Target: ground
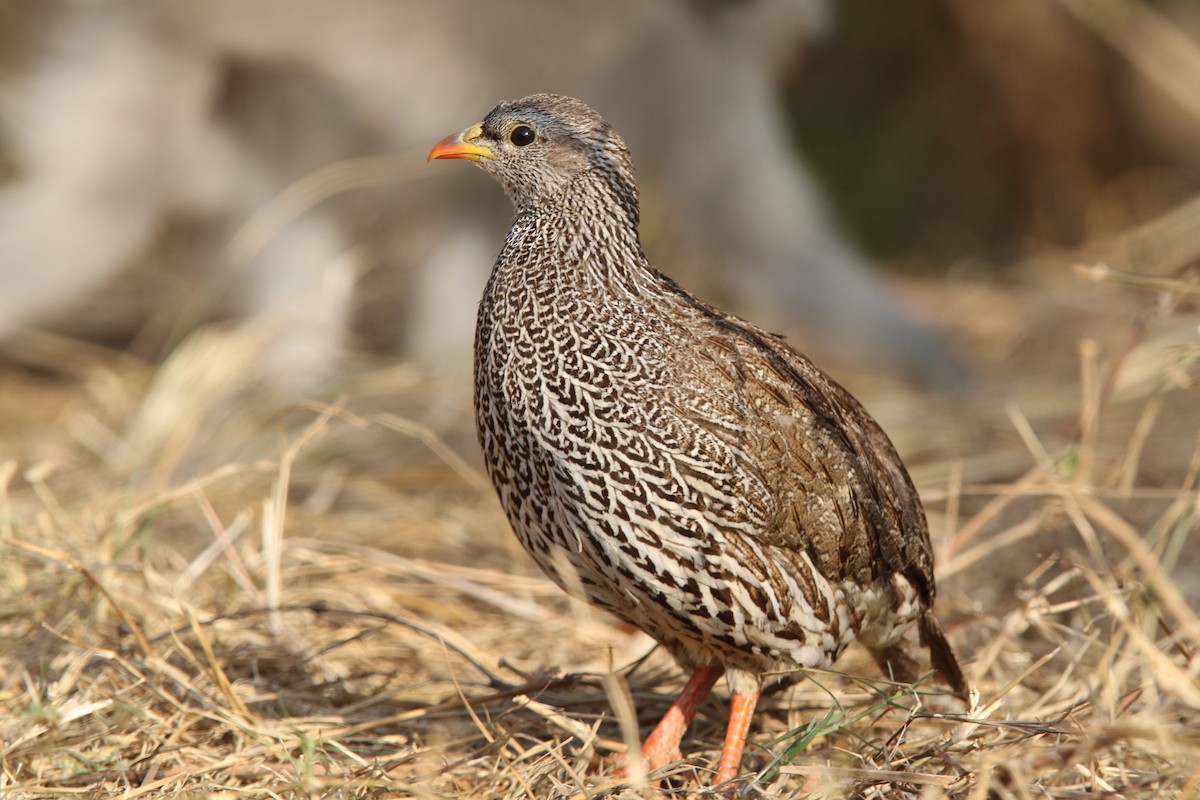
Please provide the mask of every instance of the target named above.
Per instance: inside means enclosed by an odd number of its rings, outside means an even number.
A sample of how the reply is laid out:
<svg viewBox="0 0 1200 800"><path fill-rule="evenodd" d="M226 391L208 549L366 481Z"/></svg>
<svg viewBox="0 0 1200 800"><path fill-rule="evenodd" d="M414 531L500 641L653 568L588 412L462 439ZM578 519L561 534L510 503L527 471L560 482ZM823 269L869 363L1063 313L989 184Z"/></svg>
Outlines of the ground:
<svg viewBox="0 0 1200 800"><path fill-rule="evenodd" d="M237 398L237 412L201 423L185 406L149 453L129 441L178 363L159 366L118 349L41 333L10 345L0 377L0 788L10 796L198 796L497 798L689 796L715 765L727 707L721 683L683 743L686 759L661 786L613 775L617 758L666 708L685 677L645 636L562 595L518 549L478 464L465 373L436 374L383 357L361 358L335 394L259 415L252 393ZM938 558L938 612L977 692L968 708L929 679L913 687L890 684L856 648L831 671L783 681L765 698L746 751L744 796L959 798L1191 797L1200 789L1200 616L1195 612L1200 410L1195 283L1179 282L1173 293L1088 278L1065 262L1013 270L1004 282L910 282L904 295L945 327L980 379L970 398L934 398L897 381L829 365L874 410L905 456L928 507Z"/></svg>

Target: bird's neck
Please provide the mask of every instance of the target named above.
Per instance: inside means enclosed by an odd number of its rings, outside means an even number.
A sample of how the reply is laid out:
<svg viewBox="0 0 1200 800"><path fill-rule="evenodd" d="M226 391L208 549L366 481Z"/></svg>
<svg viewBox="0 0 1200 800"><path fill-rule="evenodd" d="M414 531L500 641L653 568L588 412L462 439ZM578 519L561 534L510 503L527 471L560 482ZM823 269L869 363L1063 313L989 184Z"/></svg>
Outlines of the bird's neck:
<svg viewBox="0 0 1200 800"><path fill-rule="evenodd" d="M548 279L562 288L587 287L594 290L606 287L628 289L631 282L637 282L647 265L642 251L636 223L636 209L633 215L612 200L592 193L571 193L519 208L498 263L509 268L513 280L528 281L535 279L530 270L540 273L536 278L539 282Z"/></svg>

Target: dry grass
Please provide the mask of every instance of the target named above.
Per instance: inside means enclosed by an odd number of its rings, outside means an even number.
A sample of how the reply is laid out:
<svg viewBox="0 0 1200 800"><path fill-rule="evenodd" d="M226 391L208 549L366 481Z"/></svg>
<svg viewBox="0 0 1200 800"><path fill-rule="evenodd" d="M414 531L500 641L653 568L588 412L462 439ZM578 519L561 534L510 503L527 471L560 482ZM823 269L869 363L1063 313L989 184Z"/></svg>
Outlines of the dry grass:
<svg viewBox="0 0 1200 800"><path fill-rule="evenodd" d="M24 340L2 372L0 495L0 790L11 796L393 796L479 798L690 795L696 783L686 768L662 791L615 780L610 758L664 711L682 677L648 639L562 596L519 553L476 466L464 379L426 375L410 367L361 366L337 403L304 405L279 416L217 414L202 403L180 408L168 451L127 446L168 374L185 376L82 342L39 337ZM1195 311L1185 304L1194 284L1127 287L1060 278L1016 287L928 287L914 293L950 312L989 379L1013 400L1006 413L922 414L922 398L864 388L911 460L930 507L943 587L939 608L979 694L969 709L929 685L891 686L853 649L834 672L787 684L765 699L747 758L748 796L965 798L1190 797L1200 792L1200 581L1196 581L1200 408L1195 387ZM685 746L698 773L712 769L725 711L720 698L707 702ZM214 396L254 407L230 388ZM1085 277L1104 280L1114 273L1088 269Z"/></svg>

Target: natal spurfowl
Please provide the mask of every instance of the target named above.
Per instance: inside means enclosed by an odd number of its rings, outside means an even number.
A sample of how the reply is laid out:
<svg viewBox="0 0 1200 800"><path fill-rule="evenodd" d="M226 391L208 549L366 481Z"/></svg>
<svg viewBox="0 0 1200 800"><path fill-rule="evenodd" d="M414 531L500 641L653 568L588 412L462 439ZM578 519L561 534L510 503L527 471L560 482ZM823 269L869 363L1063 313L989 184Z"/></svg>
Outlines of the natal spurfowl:
<svg viewBox="0 0 1200 800"><path fill-rule="evenodd" d="M438 143L429 159L470 158L500 182L515 204L515 219L495 264L479 307L475 351L475 414L486 465L512 527L533 558L559 585L581 587L588 600L652 635L692 674L682 694L647 739L643 749L653 769L677 759L684 729L722 672L733 694L730 720L714 785L735 777L765 671L828 666L857 638L892 676L907 681L917 678L915 663L901 647L902 632L915 622L936 672L957 694L967 691L956 657L932 611L935 593L932 551L922 504L888 436L853 397L780 338L700 301L650 265L640 246L638 193L623 139L598 114L576 99L543 94L499 104L479 123Z"/></svg>

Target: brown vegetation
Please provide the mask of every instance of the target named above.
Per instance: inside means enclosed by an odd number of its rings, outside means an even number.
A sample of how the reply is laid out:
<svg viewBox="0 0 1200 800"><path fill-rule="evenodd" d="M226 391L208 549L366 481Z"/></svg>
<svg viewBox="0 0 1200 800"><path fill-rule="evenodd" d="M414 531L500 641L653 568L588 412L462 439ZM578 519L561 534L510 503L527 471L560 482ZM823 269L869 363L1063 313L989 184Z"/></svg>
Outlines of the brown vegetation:
<svg viewBox="0 0 1200 800"><path fill-rule="evenodd" d="M404 366L362 366L337 403L306 405L230 439L184 442L193 457L172 471L120 467L120 431L155 378L153 366L77 340L24 339L3 372L0 607L0 785L15 796L240 794L524 798L654 790L618 788L603 757L624 749L637 727L661 714L681 676L648 639L564 597L519 554L488 487L474 466L465 379L426 376ZM1007 411L929 411L929 400L854 378L909 457L930 508L942 585L939 610L979 693L973 708L962 708L931 684L892 686L854 650L834 672L786 684L766 699L747 759L765 796L791 796L807 785L833 797L1187 797L1199 787L1200 620L1190 604L1200 593L1195 574L1198 456L1194 282L1154 283L1151 291L1078 278L1029 281L1019 288L914 286L913 297L948 310L961 338L1012 402ZM691 734L695 768L711 769L724 716L712 699ZM1089 268L1083 278L1113 277Z"/></svg>

